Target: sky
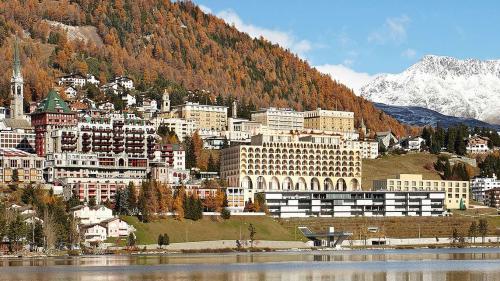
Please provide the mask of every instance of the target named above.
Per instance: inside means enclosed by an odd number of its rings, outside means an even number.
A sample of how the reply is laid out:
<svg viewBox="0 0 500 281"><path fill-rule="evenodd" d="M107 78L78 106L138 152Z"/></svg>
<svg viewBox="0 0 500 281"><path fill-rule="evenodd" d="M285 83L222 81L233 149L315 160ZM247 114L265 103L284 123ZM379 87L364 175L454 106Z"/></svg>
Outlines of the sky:
<svg viewBox="0 0 500 281"><path fill-rule="evenodd" d="M449 56L464 59L470 58L486 60L499 58L500 32L500 1L453 1L449 0L433 1L428 0L410 1L367 0L363 1L317 0L311 1L301 0L246 0L195 0L202 10L217 16L253 37L263 37L270 41L290 50L306 60L320 71L328 74L357 91L362 86L381 73L399 73L418 61L426 54Z"/></svg>

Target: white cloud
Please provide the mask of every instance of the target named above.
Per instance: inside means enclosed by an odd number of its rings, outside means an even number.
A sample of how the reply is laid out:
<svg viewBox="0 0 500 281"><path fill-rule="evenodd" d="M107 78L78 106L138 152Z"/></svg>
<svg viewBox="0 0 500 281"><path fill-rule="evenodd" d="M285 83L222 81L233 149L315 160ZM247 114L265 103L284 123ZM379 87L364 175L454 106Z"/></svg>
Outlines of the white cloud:
<svg viewBox="0 0 500 281"><path fill-rule="evenodd" d="M239 30L248 34L254 38L260 38L261 36L266 39L273 43L278 44L282 47L288 49L302 57L309 51L312 49L312 44L307 40L298 40L292 33L273 29L269 29L245 23L243 21L233 10L227 9L229 10L224 10L217 13L216 16L223 19L227 23L234 26Z"/></svg>
<svg viewBox="0 0 500 281"><path fill-rule="evenodd" d="M401 57L402 56L406 58L410 59L415 57L417 53L416 52L414 49L409 48L405 50L401 53Z"/></svg>
<svg viewBox="0 0 500 281"><path fill-rule="evenodd" d="M407 34L407 27L411 20L407 15L403 15L399 17L387 18L385 22L382 27L375 31L371 33L368 37L368 41L380 44L385 44L388 42L392 42L397 44L402 42L406 40Z"/></svg>
<svg viewBox="0 0 500 281"><path fill-rule="evenodd" d="M208 7L200 4L200 5L197 6L205 13L208 14L213 14L211 9Z"/></svg>
<svg viewBox="0 0 500 281"><path fill-rule="evenodd" d="M361 87L365 85L374 79L378 75L371 75L367 73L357 72L342 64L336 65L326 64L324 65L315 66L316 69L322 73L330 75L331 78L339 82L344 84L353 90L356 95L359 95L359 91Z"/></svg>

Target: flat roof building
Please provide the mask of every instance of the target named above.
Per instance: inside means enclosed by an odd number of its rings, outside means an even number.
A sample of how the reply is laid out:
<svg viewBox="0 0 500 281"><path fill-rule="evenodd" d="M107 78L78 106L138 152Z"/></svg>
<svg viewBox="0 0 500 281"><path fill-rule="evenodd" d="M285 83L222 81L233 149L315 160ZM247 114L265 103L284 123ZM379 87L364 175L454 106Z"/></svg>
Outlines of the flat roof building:
<svg viewBox="0 0 500 281"><path fill-rule="evenodd" d="M352 191L348 192L328 191L291 192L277 191L266 191L264 194L266 205L271 216L282 218L301 217L354 217L358 216L377 217L388 216L386 217L403 216L443 216L445 212L444 204L445 192L425 191L418 191L414 192L404 191Z"/></svg>
<svg viewBox="0 0 500 281"><path fill-rule="evenodd" d="M265 126L270 130L285 131L302 131L304 128L304 113L295 111L291 109L286 108L288 109L269 107L271 108L263 109L259 110L251 114L251 120L260 123Z"/></svg>
<svg viewBox="0 0 500 281"><path fill-rule="evenodd" d="M319 108L313 111L304 111L304 127L307 129L313 129L326 131L341 132L350 132L354 131L354 112L341 111L325 110Z"/></svg>
<svg viewBox="0 0 500 281"><path fill-rule="evenodd" d="M445 204L448 209L460 209L469 207L469 181L441 180L424 180L421 174L401 174L393 178L372 181L375 190L400 191L441 191L446 193L446 197Z"/></svg>

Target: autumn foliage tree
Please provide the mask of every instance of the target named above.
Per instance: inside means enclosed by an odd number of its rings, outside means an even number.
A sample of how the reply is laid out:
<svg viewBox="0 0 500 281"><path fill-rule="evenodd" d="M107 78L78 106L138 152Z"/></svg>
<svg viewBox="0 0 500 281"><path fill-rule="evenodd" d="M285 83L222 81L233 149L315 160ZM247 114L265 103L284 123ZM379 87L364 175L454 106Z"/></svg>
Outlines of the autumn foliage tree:
<svg viewBox="0 0 500 281"><path fill-rule="evenodd" d="M159 87L167 81L180 85L185 89L204 89L213 93L213 101L219 93L225 100L238 100L239 104L251 105L255 108L272 106L289 107L299 110L321 108L354 111L357 125L362 117L367 127L373 131L391 130L397 135L402 135L411 129L403 126L395 120L374 107L372 103L356 95L347 87L312 67L304 60L287 50L262 38L252 38L247 34L239 31L214 15L206 14L190 1L152 1L148 0L130 1L79 0L72 1L28 0L24 1L0 1L0 100L4 105L8 104L8 86L11 70L13 33L22 33L21 54L25 77L30 76L25 85L27 101L40 99L53 85L54 78L61 74L87 70L104 82L113 76L125 74L132 77L138 86L138 90L158 93ZM70 36L60 24L79 28L84 37ZM245 109L241 114L248 115L249 110Z"/></svg>

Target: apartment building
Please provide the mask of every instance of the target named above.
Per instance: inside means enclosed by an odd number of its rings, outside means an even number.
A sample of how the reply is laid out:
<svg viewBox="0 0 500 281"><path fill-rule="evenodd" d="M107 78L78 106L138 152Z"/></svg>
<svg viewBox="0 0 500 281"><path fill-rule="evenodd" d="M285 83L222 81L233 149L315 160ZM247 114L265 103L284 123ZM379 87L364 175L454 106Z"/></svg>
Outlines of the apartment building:
<svg viewBox="0 0 500 281"><path fill-rule="evenodd" d="M7 148L18 149L30 153L35 153L35 133L31 132L21 129L14 130L0 130L0 148Z"/></svg>
<svg viewBox="0 0 500 281"><path fill-rule="evenodd" d="M500 179L497 178L495 174L493 174L493 177L477 177L471 180L471 181L470 185L473 199L479 202L485 202L486 197L486 192L491 189L498 188L500 188Z"/></svg>
<svg viewBox="0 0 500 281"><path fill-rule="evenodd" d="M401 191L441 191L446 193L445 203L447 209L454 209L469 208L469 181L439 180L424 180L421 174L401 174L394 178L373 181L374 190Z"/></svg>
<svg viewBox="0 0 500 281"><path fill-rule="evenodd" d="M319 108L312 111L305 111L303 115L304 115L304 128L309 129L328 131L339 132L350 132L354 131L354 112L341 111L325 110Z"/></svg>
<svg viewBox="0 0 500 281"><path fill-rule="evenodd" d="M304 128L304 113L295 111L291 109L285 108L277 108L271 107L266 109L262 109L251 114L251 120L260 123L268 128L268 130L283 131L302 131Z"/></svg>
<svg viewBox="0 0 500 281"><path fill-rule="evenodd" d="M363 159L376 159L379 155L379 145L377 141L373 140L349 140L348 143L353 147L360 150Z"/></svg>
<svg viewBox="0 0 500 281"><path fill-rule="evenodd" d="M253 136L250 145L240 145L223 149L221 155L221 178L227 180L229 187L240 187L244 189L246 198L252 198L255 191L276 190L314 190L318 191L339 190L345 191L350 190L361 190L361 151L347 144L339 135L311 134L307 135L289 134L274 134Z"/></svg>
<svg viewBox="0 0 500 281"><path fill-rule="evenodd" d="M161 126L165 127L170 131L174 131L181 143L185 137L190 137L198 128L197 124L191 120L186 120L178 118L167 118L157 117L152 120L154 125L157 129Z"/></svg>
<svg viewBox="0 0 500 281"><path fill-rule="evenodd" d="M246 119L238 118L228 118L228 127L224 134L225 138L230 142L243 142L250 141L251 136L258 135L256 134L262 133L268 128L264 126L259 122L251 121Z"/></svg>
<svg viewBox="0 0 500 281"><path fill-rule="evenodd" d="M485 192L485 199L484 201L486 206L488 206L494 208L500 209L500 188L498 187L489 190Z"/></svg>
<svg viewBox="0 0 500 281"><path fill-rule="evenodd" d="M364 216L368 217L397 216L443 216L446 210L444 207L445 193L433 191L352 191L348 192L330 191L289 192L277 191L265 191L264 195L267 207L271 216L282 218L301 217L351 217Z"/></svg>
<svg viewBox="0 0 500 281"><path fill-rule="evenodd" d="M131 181L135 186L139 186L145 178L95 178L73 177L69 177L58 180L58 184L60 183L63 187L63 195L65 200L69 200L71 197L76 195L80 202L88 202L93 198L97 204L102 204L106 202L114 202L116 193L117 190L127 188Z"/></svg>
<svg viewBox="0 0 500 281"><path fill-rule="evenodd" d="M24 151L12 148L0 148L0 183L12 183L17 180L18 183L43 183L44 181L43 175L44 163L44 158L40 157L35 154L28 153Z"/></svg>
<svg viewBox="0 0 500 281"><path fill-rule="evenodd" d="M125 166L125 157L129 161L128 165L142 167L148 165L148 159L153 159L154 155L157 135L155 129L152 124L145 120L137 117L133 114L111 114L106 117L86 117L80 118L76 126L52 131L51 135L52 151L55 153L70 153L80 152L97 154L101 159L105 159L109 162L108 166L112 166L115 159L120 159L119 166Z"/></svg>
<svg viewBox="0 0 500 281"><path fill-rule="evenodd" d="M187 102L184 104L176 107L175 111L178 117L187 121L193 121L197 128L215 131L222 131L226 130L227 126L227 117L228 107L224 106L208 105L202 105L198 103Z"/></svg>

